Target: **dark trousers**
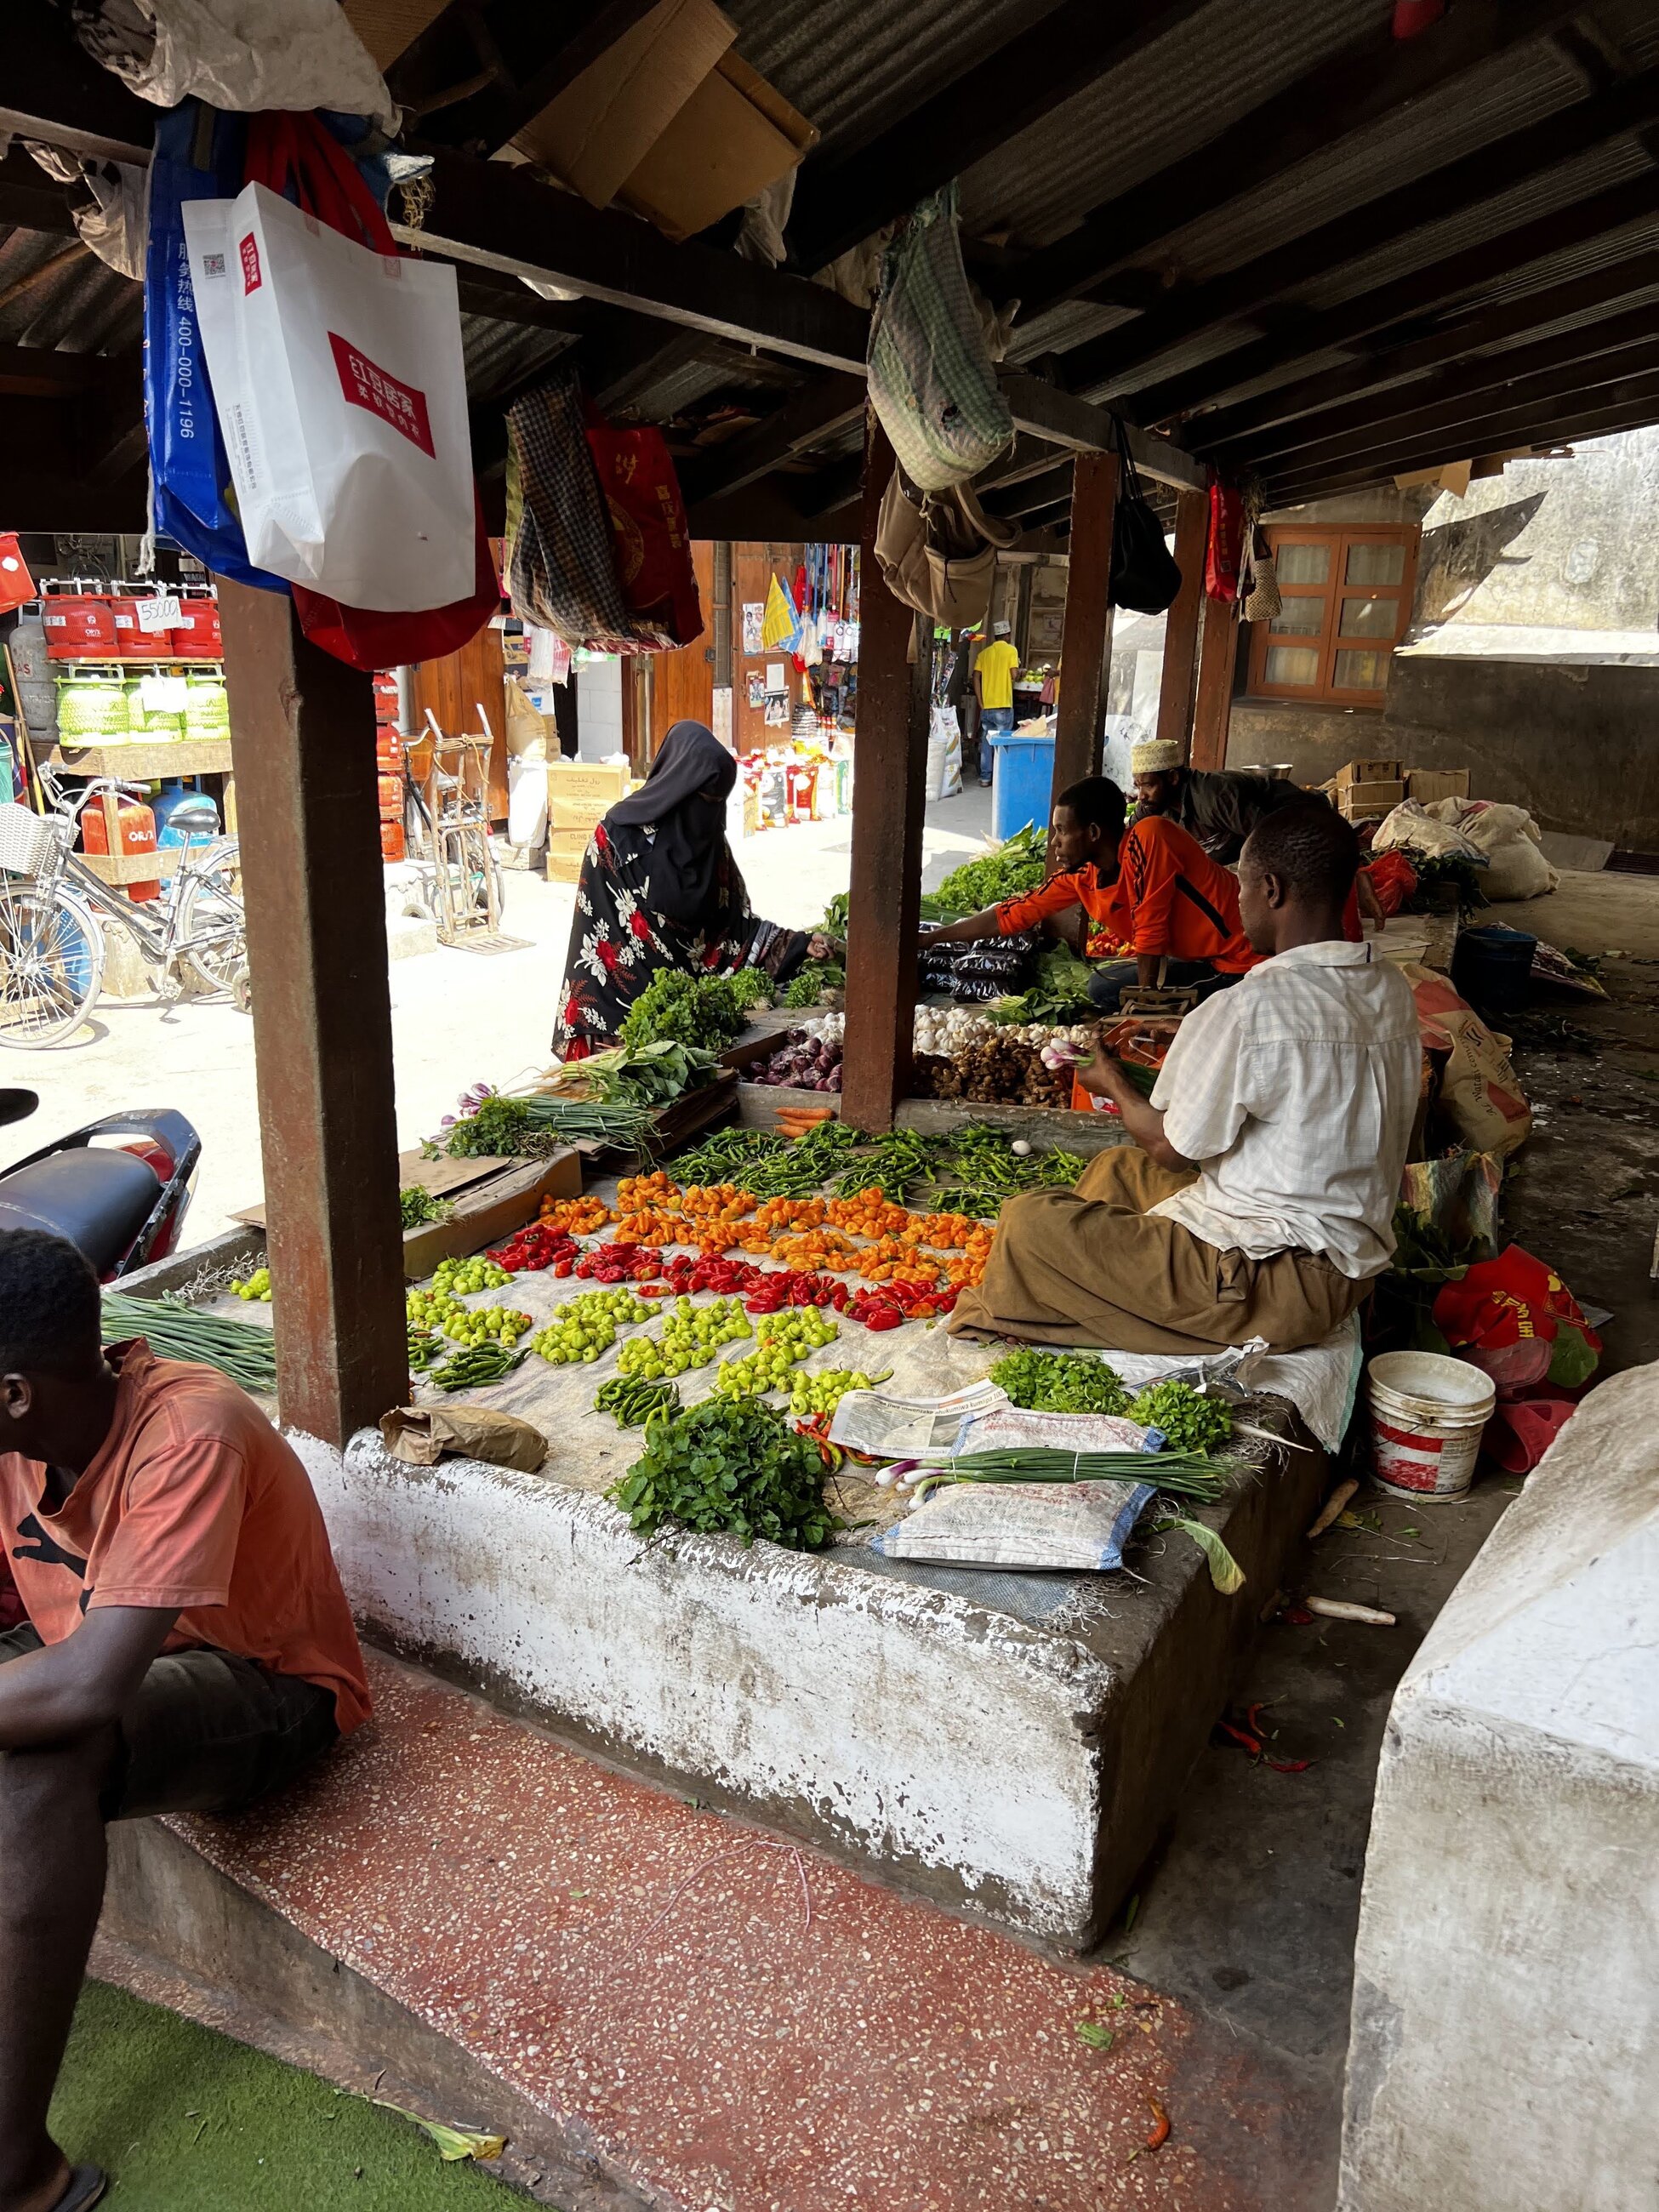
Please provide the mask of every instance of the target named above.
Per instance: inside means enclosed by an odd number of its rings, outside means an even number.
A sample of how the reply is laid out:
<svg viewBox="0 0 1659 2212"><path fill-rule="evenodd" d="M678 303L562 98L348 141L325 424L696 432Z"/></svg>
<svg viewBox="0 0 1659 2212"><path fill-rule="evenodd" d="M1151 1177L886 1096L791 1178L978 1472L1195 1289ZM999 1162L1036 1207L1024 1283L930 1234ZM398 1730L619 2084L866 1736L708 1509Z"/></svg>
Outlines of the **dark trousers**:
<svg viewBox="0 0 1659 2212"><path fill-rule="evenodd" d="M1113 1014L1119 1012L1123 992L1139 987L1139 965L1133 958L1103 963L1093 969L1087 991L1095 1006L1103 1012ZM1219 990L1237 983L1241 979L1237 974L1218 972L1208 962L1170 958L1164 963L1164 988L1196 988L1200 1001Z"/></svg>

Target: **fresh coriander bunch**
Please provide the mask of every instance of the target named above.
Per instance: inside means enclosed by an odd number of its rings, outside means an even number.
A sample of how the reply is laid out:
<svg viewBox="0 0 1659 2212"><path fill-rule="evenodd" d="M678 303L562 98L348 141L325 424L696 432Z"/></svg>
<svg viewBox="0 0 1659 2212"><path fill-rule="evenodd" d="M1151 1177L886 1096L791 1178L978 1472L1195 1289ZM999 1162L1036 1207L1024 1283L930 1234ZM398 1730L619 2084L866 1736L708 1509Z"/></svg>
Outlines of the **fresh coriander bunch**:
<svg viewBox="0 0 1659 2212"><path fill-rule="evenodd" d="M1226 1407L1218 1401L1202 1395L1189 1385L1175 1380L1167 1380L1144 1389L1127 1407L1128 1418L1142 1426L1163 1431L1170 1449L1206 1451L1226 1442L1231 1432L1231 1417Z"/></svg>
<svg viewBox="0 0 1659 2212"><path fill-rule="evenodd" d="M1101 1359L1080 1355L1022 1351L1008 1354L992 1367L989 1378L1005 1391L1013 1404L1024 1409L1100 1415L1121 1415L1128 1405L1128 1394L1115 1370Z"/></svg>
<svg viewBox="0 0 1659 2212"><path fill-rule="evenodd" d="M824 1462L817 1447L768 1406L752 1399L709 1399L669 1420L653 1424L643 1455L606 1495L629 1516L635 1533L650 1537L668 1523L703 1533L732 1534L747 1546L758 1537L793 1550L816 1549L826 1544L840 1525L823 1499Z"/></svg>

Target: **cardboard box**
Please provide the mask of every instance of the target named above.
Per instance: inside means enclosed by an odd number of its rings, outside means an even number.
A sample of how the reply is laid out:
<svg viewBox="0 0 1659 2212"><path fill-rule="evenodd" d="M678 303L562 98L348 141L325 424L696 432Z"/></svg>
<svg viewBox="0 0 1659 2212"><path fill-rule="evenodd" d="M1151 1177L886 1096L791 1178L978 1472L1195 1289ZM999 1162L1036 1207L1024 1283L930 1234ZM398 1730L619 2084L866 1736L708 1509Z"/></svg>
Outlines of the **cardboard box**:
<svg viewBox="0 0 1659 2212"><path fill-rule="evenodd" d="M1336 795L1339 810L1349 821L1381 817L1389 812L1406 798L1405 784L1400 779L1352 783L1339 788Z"/></svg>
<svg viewBox="0 0 1659 2212"><path fill-rule="evenodd" d="M817 139L819 132L734 52L728 52L702 81L624 181L619 194L624 204L649 219L676 241L694 235L793 170Z"/></svg>
<svg viewBox="0 0 1659 2212"><path fill-rule="evenodd" d="M602 53L520 132L514 143L599 208L607 205L674 121L736 40L736 26L709 0L659 0L659 4Z"/></svg>
<svg viewBox="0 0 1659 2212"><path fill-rule="evenodd" d="M1333 781L1339 792L1351 786L1393 781L1401 779L1402 764L1398 758L1362 758L1350 761L1339 769Z"/></svg>
<svg viewBox="0 0 1659 2212"><path fill-rule="evenodd" d="M553 760L547 764L550 830L583 833L583 841L605 813L624 796L629 786L630 773L627 763L595 763Z"/></svg>
<svg viewBox="0 0 1659 2212"><path fill-rule="evenodd" d="M1471 771L1467 769L1428 769L1407 768L1406 776L1408 797L1425 805L1450 798L1466 799L1469 796Z"/></svg>

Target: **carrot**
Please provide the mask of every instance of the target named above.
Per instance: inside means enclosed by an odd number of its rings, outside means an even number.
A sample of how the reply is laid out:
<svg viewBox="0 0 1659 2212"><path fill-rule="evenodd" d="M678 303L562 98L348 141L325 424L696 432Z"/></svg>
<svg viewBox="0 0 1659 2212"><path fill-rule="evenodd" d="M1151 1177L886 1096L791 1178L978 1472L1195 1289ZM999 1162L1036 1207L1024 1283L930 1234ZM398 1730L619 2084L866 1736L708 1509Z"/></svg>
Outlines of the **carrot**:
<svg viewBox="0 0 1659 2212"><path fill-rule="evenodd" d="M1157 2150L1167 2141L1171 2131L1171 2124L1165 2109L1156 2099L1148 2099L1154 2118L1154 2126L1144 2146L1149 2151Z"/></svg>

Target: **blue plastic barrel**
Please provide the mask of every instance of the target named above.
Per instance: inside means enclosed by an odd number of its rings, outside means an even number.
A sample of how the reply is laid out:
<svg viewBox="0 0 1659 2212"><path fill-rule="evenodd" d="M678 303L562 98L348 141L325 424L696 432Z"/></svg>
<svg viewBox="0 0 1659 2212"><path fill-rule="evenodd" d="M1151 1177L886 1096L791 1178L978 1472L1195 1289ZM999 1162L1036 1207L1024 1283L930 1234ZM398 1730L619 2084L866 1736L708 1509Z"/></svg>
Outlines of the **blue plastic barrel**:
<svg viewBox="0 0 1659 2212"><path fill-rule="evenodd" d="M1461 930L1454 951L1452 975L1455 987L1463 997L1480 1011L1504 1016L1520 1011L1527 1002L1533 960L1538 941L1534 936L1498 924Z"/></svg>
<svg viewBox="0 0 1659 2212"><path fill-rule="evenodd" d="M1050 817L1055 739L1048 731L1031 733L1018 732L981 732L981 742L994 748L993 807L993 835L1003 842L1031 823L1046 833Z"/></svg>

